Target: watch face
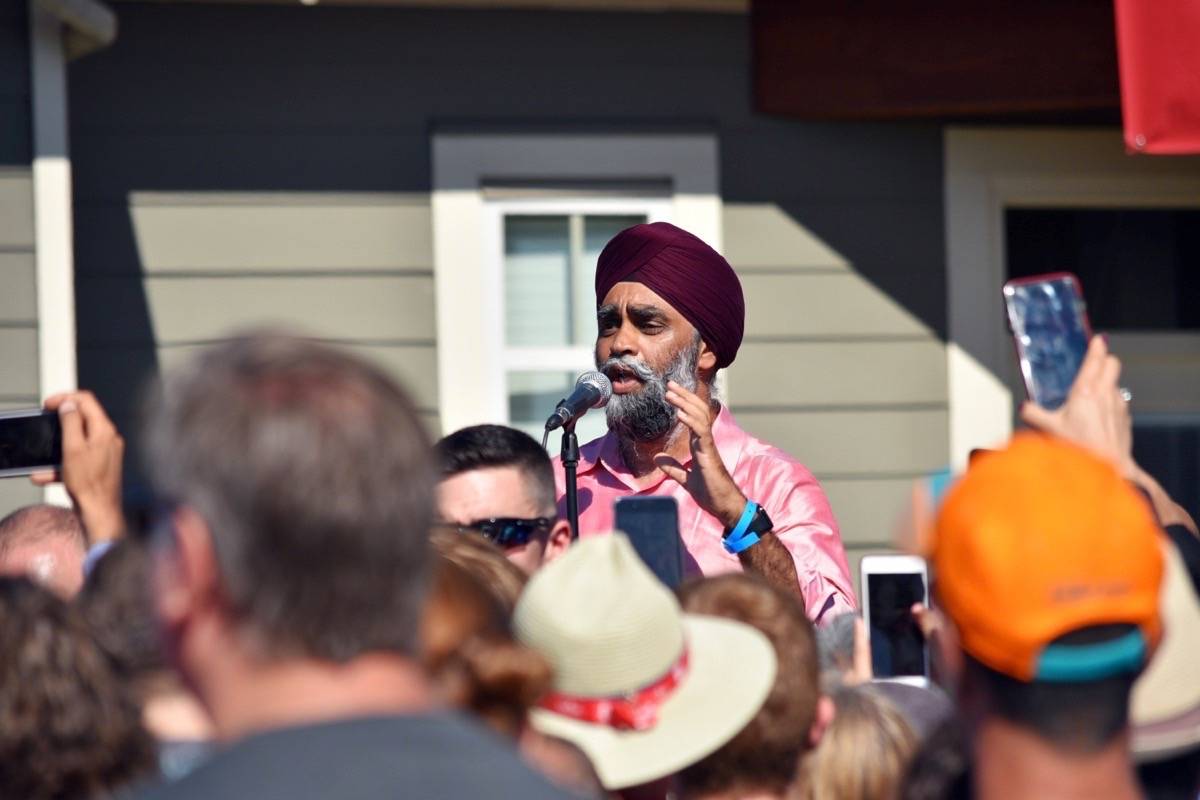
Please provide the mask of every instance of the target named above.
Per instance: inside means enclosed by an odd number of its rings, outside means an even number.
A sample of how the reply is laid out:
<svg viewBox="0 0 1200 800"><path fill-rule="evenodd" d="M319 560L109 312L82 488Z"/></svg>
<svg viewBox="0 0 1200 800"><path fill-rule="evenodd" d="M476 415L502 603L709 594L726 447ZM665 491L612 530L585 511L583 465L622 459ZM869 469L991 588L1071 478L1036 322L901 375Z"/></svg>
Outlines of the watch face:
<svg viewBox="0 0 1200 800"><path fill-rule="evenodd" d="M773 529L773 524L765 509L760 505L756 514L748 529L759 534L763 534Z"/></svg>

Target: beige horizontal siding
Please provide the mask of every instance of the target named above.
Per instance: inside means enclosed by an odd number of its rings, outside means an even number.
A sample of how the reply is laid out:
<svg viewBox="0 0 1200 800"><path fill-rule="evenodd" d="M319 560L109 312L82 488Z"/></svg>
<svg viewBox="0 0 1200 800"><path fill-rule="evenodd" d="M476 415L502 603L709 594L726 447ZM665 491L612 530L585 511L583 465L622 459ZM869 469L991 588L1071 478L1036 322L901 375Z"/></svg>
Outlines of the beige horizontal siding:
<svg viewBox="0 0 1200 800"><path fill-rule="evenodd" d="M34 243L34 233L31 170L27 167L0 167L0 248L7 249L24 248L32 250Z"/></svg>
<svg viewBox="0 0 1200 800"><path fill-rule="evenodd" d="M736 362L729 369L729 394L734 407L744 410L757 407L880 405L924 404L944 407L946 400L946 363L944 347L936 341L835 341L826 342L747 342L740 349Z"/></svg>
<svg viewBox="0 0 1200 800"><path fill-rule="evenodd" d="M101 398L126 398L125 402L110 410L118 427L130 432L139 424L136 401L152 377L161 370L170 370L195 355L206 346L197 344L147 349L119 347L81 349L80 355L88 364L91 378L86 388L93 391ZM424 377L432 370L436 360L435 351L431 345L364 345L340 342L330 342L363 356L379 365L408 391L431 432L438 430L436 377Z"/></svg>
<svg viewBox="0 0 1200 800"><path fill-rule="evenodd" d="M129 211L141 265L146 273L205 270L239 272L255 271L430 270L432 266L432 228L428 195L390 194L283 193L248 194L210 193L171 194L135 193Z"/></svg>
<svg viewBox="0 0 1200 800"><path fill-rule="evenodd" d="M820 480L843 532L843 540L847 546L875 545L895 541L896 528L910 502L911 489L916 476L888 478L829 478Z"/></svg>
<svg viewBox="0 0 1200 800"><path fill-rule="evenodd" d="M733 410L739 423L751 433L791 453L822 479L852 475L908 475L936 471L945 467L948 449L947 411L855 410L787 413L741 410L734 405Z"/></svg>
<svg viewBox="0 0 1200 800"><path fill-rule="evenodd" d="M136 423L136 395L149 377L242 328L282 327L344 346L375 361L408 388L432 435L439 431L430 203L427 194L376 192L134 192L127 204L84 203L77 208L77 246L81 253L77 283L81 370L98 394L110 403L117 423L131 430Z"/></svg>
<svg viewBox="0 0 1200 800"><path fill-rule="evenodd" d="M245 277L233 276L181 277L152 277L141 281L125 278L88 278L79 280L78 297L81 330L88 333L87 346L122 344L146 347L148 333L158 345L212 340L228 335L232 329L268 325L287 326L318 337L342 340L413 341L432 343L434 336L434 295L431 275L382 275Z"/></svg>
<svg viewBox="0 0 1200 800"><path fill-rule="evenodd" d="M723 249L727 258L740 271L745 269L786 267L795 271L811 270L846 269L848 265L846 259L796 222L774 204L725 204L723 208Z"/></svg>
<svg viewBox="0 0 1200 800"><path fill-rule="evenodd" d="M33 252L0 252L0 324L10 325L23 323L32 326L37 324L35 259Z"/></svg>
<svg viewBox="0 0 1200 800"><path fill-rule="evenodd" d="M5 401L37 403L39 396L39 389L37 355L37 330L31 327L0 328L0 399Z"/></svg>
<svg viewBox="0 0 1200 800"><path fill-rule="evenodd" d="M860 556L888 547L915 477L944 467L948 457L947 371L944 345L925 323L856 271L852 263L780 208L770 203L724 205L724 250L741 278L747 305L746 338L728 377L728 399L737 418L745 429L795 455L815 473L825 489L839 523L856 578Z"/></svg>
<svg viewBox="0 0 1200 800"><path fill-rule="evenodd" d="M810 274L800 271L755 272L738 265L747 304L746 336L752 339L762 337L818 337L824 339L840 337L893 336L935 338L926 325L864 278L852 272L836 274Z"/></svg>

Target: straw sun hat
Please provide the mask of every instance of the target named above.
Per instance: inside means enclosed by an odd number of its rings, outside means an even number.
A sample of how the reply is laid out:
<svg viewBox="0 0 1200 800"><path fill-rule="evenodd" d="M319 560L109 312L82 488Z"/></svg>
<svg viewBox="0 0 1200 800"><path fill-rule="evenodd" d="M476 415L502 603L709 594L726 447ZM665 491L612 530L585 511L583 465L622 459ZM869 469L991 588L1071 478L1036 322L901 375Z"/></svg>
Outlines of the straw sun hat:
<svg viewBox="0 0 1200 800"><path fill-rule="evenodd" d="M1200 599L1177 549L1171 542L1163 541L1166 568L1160 604L1165 630L1162 642L1146 670L1136 682L1131 699L1131 715L1133 726L1132 748L1138 761L1155 761L1171 757L1200 745L1200 669Z"/></svg>
<svg viewBox="0 0 1200 800"><path fill-rule="evenodd" d="M712 753L739 732L757 713L774 682L776 667L773 647L759 631L735 621L683 614L674 596L644 565L622 533L584 539L532 577L514 613L514 628L519 639L548 658L556 673L553 689L531 716L534 727L542 733L567 739L582 748L592 761L606 790L615 790L645 783L670 775Z"/></svg>

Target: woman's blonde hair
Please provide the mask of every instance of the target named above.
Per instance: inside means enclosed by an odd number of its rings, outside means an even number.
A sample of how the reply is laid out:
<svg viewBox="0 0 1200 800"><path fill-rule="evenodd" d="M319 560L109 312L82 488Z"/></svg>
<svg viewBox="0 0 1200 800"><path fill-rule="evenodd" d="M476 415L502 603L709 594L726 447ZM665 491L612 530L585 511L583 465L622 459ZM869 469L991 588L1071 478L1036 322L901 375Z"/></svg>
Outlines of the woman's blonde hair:
<svg viewBox="0 0 1200 800"><path fill-rule="evenodd" d="M908 764L918 744L915 732L894 705L884 696L867 685L841 688L831 696L837 711L834 719L815 750L811 751L803 761L797 781L789 795L789 800L816 800L820 798L837 798L841 800L889 800L896 795Z"/></svg>

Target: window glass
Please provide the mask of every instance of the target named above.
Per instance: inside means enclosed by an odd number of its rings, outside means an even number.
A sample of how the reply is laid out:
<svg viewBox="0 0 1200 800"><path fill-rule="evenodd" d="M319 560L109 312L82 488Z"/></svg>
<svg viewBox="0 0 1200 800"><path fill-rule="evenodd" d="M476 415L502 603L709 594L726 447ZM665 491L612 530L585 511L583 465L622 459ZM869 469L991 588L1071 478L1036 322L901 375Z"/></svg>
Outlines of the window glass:
<svg viewBox="0 0 1200 800"><path fill-rule="evenodd" d="M1142 330L1200 330L1200 213L1200 209L1042 208L1006 208L1006 243L1009 278L1022 277L1048 272L1067 271L1079 276L1093 328L1099 331Z"/></svg>
<svg viewBox="0 0 1200 800"><path fill-rule="evenodd" d="M569 344L572 308L568 301L571 291L569 218L565 216L509 216L504 219L505 330L507 346L560 346Z"/></svg>
<svg viewBox="0 0 1200 800"><path fill-rule="evenodd" d="M552 371L522 371L508 372L509 408L510 425L526 432L540 441L545 422L559 401L565 398L572 390L578 376L574 372ZM592 409L576 423L576 433L581 444L603 435L607 429L603 409ZM557 454L557 433L552 437L549 447L551 454Z"/></svg>

